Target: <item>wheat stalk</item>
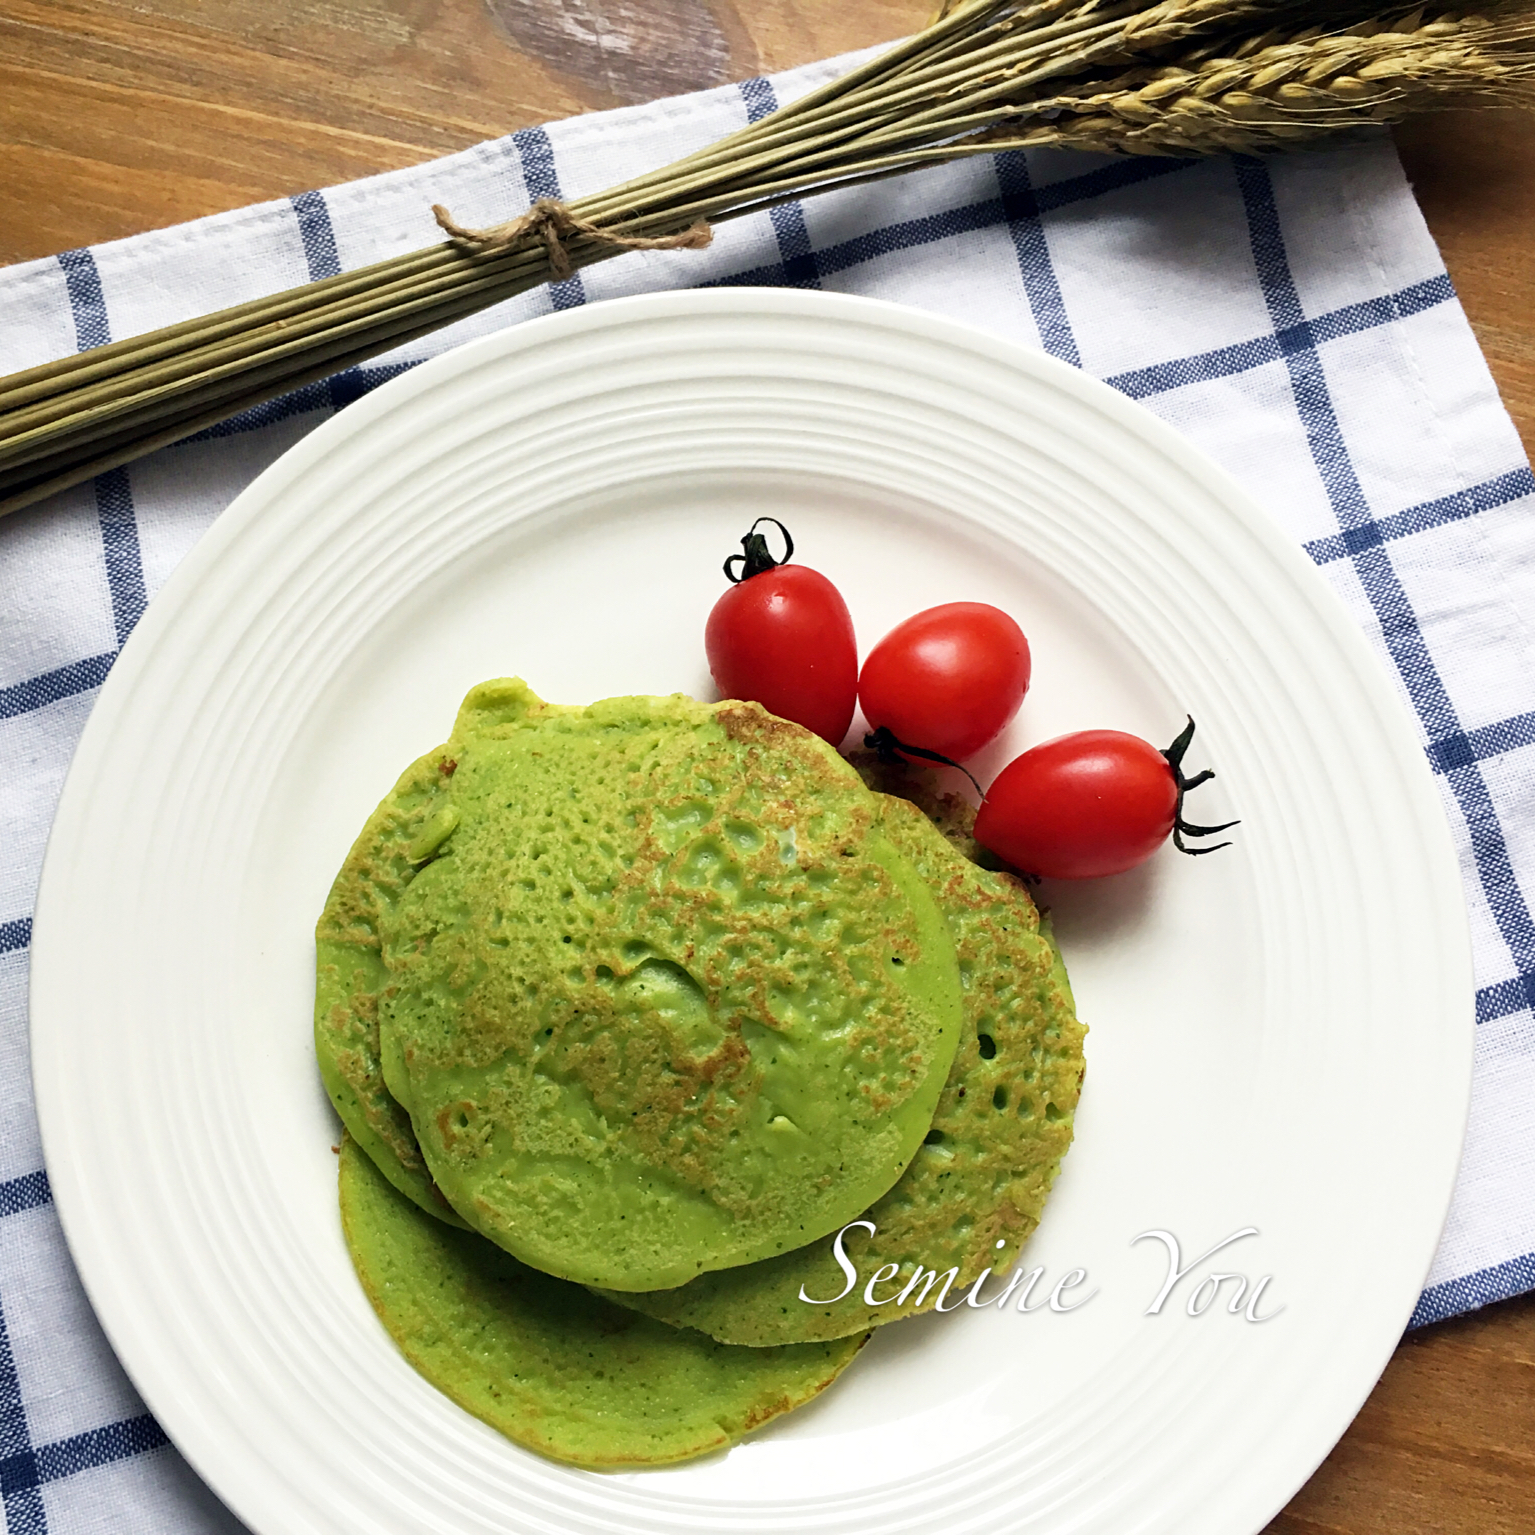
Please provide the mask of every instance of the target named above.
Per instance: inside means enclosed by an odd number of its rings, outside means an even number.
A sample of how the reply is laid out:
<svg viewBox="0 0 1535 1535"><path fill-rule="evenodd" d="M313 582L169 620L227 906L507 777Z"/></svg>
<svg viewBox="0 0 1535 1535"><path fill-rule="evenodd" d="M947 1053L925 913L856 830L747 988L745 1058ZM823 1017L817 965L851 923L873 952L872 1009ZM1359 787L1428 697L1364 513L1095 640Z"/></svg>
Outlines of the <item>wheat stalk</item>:
<svg viewBox="0 0 1535 1535"><path fill-rule="evenodd" d="M971 155L1045 144L1132 154L1259 152L1335 138L1444 103L1468 100L1528 101L1535 67L1535 0L1502 0L1486 17L1466 16L1442 6L1387 6L1348 0L945 0L928 29L825 86L696 154L596 196L540 209L489 231L463 230L441 211L453 241L0 380L0 513L11 511L299 386L365 360L562 274L636 246L698 245L706 236L700 228L796 199Z"/></svg>

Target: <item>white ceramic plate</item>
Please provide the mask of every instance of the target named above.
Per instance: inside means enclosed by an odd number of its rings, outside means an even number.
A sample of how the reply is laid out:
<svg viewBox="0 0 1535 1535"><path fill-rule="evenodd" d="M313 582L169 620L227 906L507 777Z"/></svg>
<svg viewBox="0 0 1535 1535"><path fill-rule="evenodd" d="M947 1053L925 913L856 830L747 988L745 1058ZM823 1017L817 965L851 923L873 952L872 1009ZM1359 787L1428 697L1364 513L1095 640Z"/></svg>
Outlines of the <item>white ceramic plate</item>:
<svg viewBox="0 0 1535 1535"><path fill-rule="evenodd" d="M48 849L33 944L33 1054L49 1171L71 1247L110 1338L151 1408L196 1468L259 1535L317 1532L1040 1531L1246 1535L1261 1528L1324 1456L1375 1382L1419 1292L1447 1208L1469 1095L1472 990L1463 906L1448 834L1413 732L1377 664L1305 560L1225 477L1144 411L1064 366L912 310L816 293L733 291L635 298L530 323L447 354L380 390L306 438L243 493L165 587L114 668L83 737ZM1035 646L1035 690L989 764L1063 730L1109 724L1165 742L1191 711L1200 727L1191 763L1219 768L1194 818L1243 817L1235 848L1205 860L1161 853L1137 875L1049 891L1091 1036L1077 1141L1026 1262L1055 1281L1085 1268L1071 1312L974 1310L885 1328L831 1392L723 1456L664 1472L592 1476L515 1448L432 1391L396 1354L359 1291L338 1234L332 1119L311 1056L312 924L352 836L404 764L442 738L472 682L515 672L553 700L708 688L700 638L724 557L762 512L789 523L803 558L839 581L866 648L902 616L945 599L989 600L1017 614ZM1210 1270L1271 1278L1253 1324L1225 1303L1187 1314ZM1251 1226L1147 1316L1167 1269L1163 1229L1191 1256Z"/></svg>

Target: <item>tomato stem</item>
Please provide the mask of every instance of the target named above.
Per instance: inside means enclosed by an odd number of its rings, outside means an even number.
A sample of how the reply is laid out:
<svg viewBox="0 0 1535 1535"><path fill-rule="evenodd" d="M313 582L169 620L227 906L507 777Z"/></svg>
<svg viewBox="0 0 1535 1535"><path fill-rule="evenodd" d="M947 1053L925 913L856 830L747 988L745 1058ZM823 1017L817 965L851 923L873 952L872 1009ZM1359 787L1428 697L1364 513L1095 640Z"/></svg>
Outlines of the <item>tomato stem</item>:
<svg viewBox="0 0 1535 1535"><path fill-rule="evenodd" d="M1229 841L1209 847L1191 848L1184 843L1184 837L1204 837L1218 834L1240 824L1240 820L1209 827L1196 825L1185 820L1183 813L1184 801L1187 793L1216 777L1214 769L1206 769L1192 777L1186 777L1181 766L1195 732L1195 723L1189 715L1186 726L1170 746L1161 752L1172 770L1178 791L1172 840L1178 851L1193 856L1205 855L1232 845Z"/></svg>
<svg viewBox="0 0 1535 1535"><path fill-rule="evenodd" d="M744 553L731 555L724 563L724 574L733 585L781 565L790 563L794 548L792 538L784 525L775 518L760 516L741 540ZM782 559L775 559L770 552L765 536L755 531L764 521L773 524L783 536L786 549ZM739 561L743 567L739 575L733 574L731 566Z"/></svg>
<svg viewBox="0 0 1535 1535"><path fill-rule="evenodd" d="M876 751L881 761L888 763L898 762L902 755L918 758L954 768L965 774L983 800L984 792L975 777L960 763L946 756L927 749L907 745L899 741L888 727L882 726L864 736L864 748Z"/></svg>

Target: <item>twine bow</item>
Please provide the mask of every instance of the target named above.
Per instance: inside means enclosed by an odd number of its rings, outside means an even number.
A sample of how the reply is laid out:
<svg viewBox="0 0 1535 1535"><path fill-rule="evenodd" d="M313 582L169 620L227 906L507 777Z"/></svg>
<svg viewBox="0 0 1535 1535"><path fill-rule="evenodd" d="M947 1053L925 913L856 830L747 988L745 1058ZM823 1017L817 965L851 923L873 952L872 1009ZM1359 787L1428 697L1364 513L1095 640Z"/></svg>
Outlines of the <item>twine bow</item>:
<svg viewBox="0 0 1535 1535"><path fill-rule="evenodd" d="M702 220L675 234L656 237L627 236L577 216L558 199L541 198L526 213L511 222L479 230L459 225L443 205L432 205L437 224L452 238L478 254L510 248L531 235L543 241L553 279L563 279L571 275L572 265L566 243L572 236L583 236L613 249L636 250L702 249L712 244L713 229Z"/></svg>

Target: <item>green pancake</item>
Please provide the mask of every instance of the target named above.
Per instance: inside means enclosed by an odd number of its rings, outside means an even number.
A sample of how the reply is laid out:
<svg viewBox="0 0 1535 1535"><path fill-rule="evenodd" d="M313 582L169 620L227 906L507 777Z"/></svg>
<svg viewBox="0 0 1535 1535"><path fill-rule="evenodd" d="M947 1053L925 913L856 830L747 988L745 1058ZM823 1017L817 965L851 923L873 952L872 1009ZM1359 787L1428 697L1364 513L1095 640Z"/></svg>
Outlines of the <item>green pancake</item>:
<svg viewBox="0 0 1535 1535"><path fill-rule="evenodd" d="M389 984L379 933L381 918L399 899L417 870L409 855L421 824L437 797L448 758L443 748L413 763L364 827L335 881L316 930L317 965L314 1034L318 1066L329 1097L347 1130L389 1180L423 1209L454 1225L465 1226L433 1184L407 1114L385 1088L379 1052L378 1000Z"/></svg>
<svg viewBox="0 0 1535 1535"><path fill-rule="evenodd" d="M877 1228L847 1232L845 1249L860 1275L856 1287L834 1304L805 1304L800 1291L818 1301L841 1296L848 1283L827 1239L756 1264L706 1274L681 1287L642 1295L601 1292L644 1314L736 1344L765 1346L841 1337L933 1308L944 1294L943 1275L954 1268L947 1306L985 1269L1004 1274L1035 1226L1069 1143L1083 1071L1082 1035L1060 958L1021 881L1009 874L980 869L960 855L974 817L960 800L942 800L905 783L924 799L927 813L903 799L883 799L883 829L933 888L956 942L965 994L965 1031L926 1143L897 1185L861 1214ZM898 1271L883 1276L870 1305L864 1293L877 1272L891 1265ZM939 1278L916 1285L899 1301L919 1265Z"/></svg>
<svg viewBox="0 0 1535 1535"><path fill-rule="evenodd" d="M330 1098L345 1127L392 1183L423 1209L456 1226L466 1226L433 1183L408 1115L385 1086L380 1053L378 1002L391 983L382 953L381 924L438 842L444 814L452 815L446 786L457 766L451 741L420 758L407 769L364 826L336 877L316 929L317 966L314 1037L319 1071ZM543 703L529 694L519 703L530 715L580 712L563 706Z"/></svg>
<svg viewBox="0 0 1535 1535"><path fill-rule="evenodd" d="M667 1327L611 1305L585 1290L528 1268L477 1235L433 1221L398 1193L349 1138L341 1151L340 1194L344 1236L361 1284L386 1330L418 1373L460 1406L519 1444L560 1461L592 1469L661 1465L725 1448L753 1429L814 1397L843 1371L867 1338L766 1349L732 1349L689 1330Z"/></svg>
<svg viewBox="0 0 1535 1535"><path fill-rule="evenodd" d="M455 769L411 781L398 811L414 876L376 911L388 984L376 992L381 1063L388 1092L407 1112L432 1179L464 1220L526 1263L563 1278L626 1290L652 1290L794 1248L838 1228L899 1179L927 1132L958 1043L961 997L953 943L927 886L877 824L877 803L850 767L818 738L749 704L649 698L610 699L582 710L550 710L516 680L471 691L444 753Z"/></svg>

